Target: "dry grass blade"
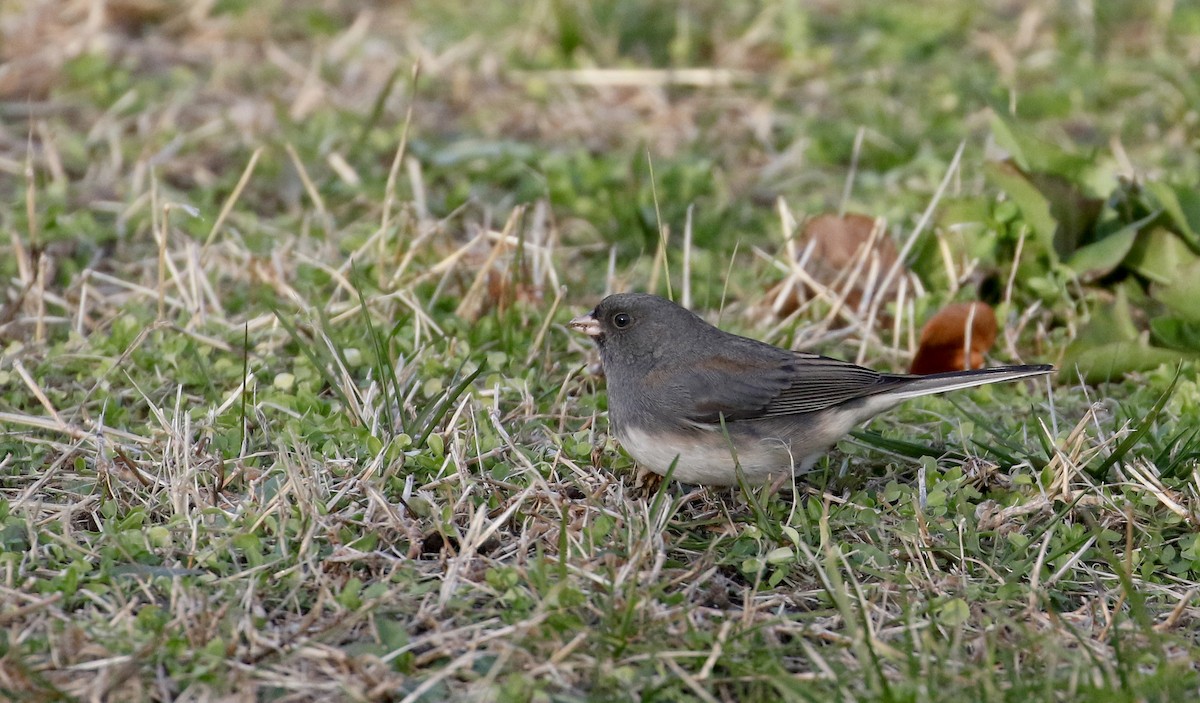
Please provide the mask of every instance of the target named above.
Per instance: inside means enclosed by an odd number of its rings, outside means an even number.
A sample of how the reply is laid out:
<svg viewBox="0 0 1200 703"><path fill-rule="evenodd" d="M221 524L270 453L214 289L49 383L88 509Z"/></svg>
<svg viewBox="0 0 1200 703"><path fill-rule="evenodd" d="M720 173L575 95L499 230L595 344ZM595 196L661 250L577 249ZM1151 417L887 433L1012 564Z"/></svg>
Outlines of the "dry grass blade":
<svg viewBox="0 0 1200 703"><path fill-rule="evenodd" d="M966 145L965 141L960 143L946 170L944 175L929 203L913 230L902 244L896 261L885 274L880 285L880 289L887 289L895 280L918 239L927 227L951 180L957 173ZM866 328L857 358L859 364L864 362L866 351L866 341L870 332L874 327L883 301L883 297L877 297L872 303L866 318Z"/></svg>
<svg viewBox="0 0 1200 703"><path fill-rule="evenodd" d="M743 83L753 82L754 74L726 69L693 68L662 70L644 69L610 69L591 68L578 70L545 70L534 73L516 73L517 77L592 87L609 86L662 87L673 86L722 87Z"/></svg>
<svg viewBox="0 0 1200 703"><path fill-rule="evenodd" d="M263 152L263 148L259 147L253 152L233 190L223 204L220 211L203 243L202 260L223 226L230 213L236 205L250 180L257 164Z"/></svg>

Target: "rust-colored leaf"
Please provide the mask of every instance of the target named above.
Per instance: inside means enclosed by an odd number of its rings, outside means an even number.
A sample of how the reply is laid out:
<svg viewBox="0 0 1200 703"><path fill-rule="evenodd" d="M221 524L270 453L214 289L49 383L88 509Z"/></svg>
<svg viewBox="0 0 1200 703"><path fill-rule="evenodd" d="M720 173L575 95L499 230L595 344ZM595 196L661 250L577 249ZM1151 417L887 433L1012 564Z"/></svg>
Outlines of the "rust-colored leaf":
<svg viewBox="0 0 1200 703"><path fill-rule="evenodd" d="M928 320L922 329L919 347L909 371L915 374L926 374L984 367L984 355L994 344L998 330L995 314L990 306L981 302L949 304Z"/></svg>

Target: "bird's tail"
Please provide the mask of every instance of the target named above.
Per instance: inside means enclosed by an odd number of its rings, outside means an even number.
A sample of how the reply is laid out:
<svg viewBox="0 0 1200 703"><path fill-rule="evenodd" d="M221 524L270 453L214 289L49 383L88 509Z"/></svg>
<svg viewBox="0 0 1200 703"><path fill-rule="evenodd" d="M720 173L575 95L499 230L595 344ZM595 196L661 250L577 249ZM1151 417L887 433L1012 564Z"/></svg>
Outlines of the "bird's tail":
<svg viewBox="0 0 1200 703"><path fill-rule="evenodd" d="M879 412L911 398L979 386L994 383L1044 375L1052 372L1055 368L1050 365L1016 365L1010 366L947 372L925 375L898 375L890 378L895 382L891 387L867 398L867 405L872 408L872 413Z"/></svg>

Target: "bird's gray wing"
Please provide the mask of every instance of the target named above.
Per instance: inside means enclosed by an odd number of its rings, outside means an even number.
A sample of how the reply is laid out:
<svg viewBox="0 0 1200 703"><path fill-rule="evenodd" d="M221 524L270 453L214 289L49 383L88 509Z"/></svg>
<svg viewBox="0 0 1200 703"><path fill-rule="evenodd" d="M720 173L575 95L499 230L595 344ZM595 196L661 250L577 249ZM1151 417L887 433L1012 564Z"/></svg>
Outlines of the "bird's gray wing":
<svg viewBox="0 0 1200 703"><path fill-rule="evenodd" d="M814 412L847 402L893 389L908 382L906 377L880 373L852 363L817 355L797 354L796 360L786 363L792 382L784 388L759 411L749 417L761 418Z"/></svg>
<svg viewBox="0 0 1200 703"><path fill-rule="evenodd" d="M671 397L687 399L683 408L669 408L695 423L717 423L723 416L726 422L806 413L822 410L841 403L888 389L903 382L901 377L885 375L851 363L815 355L790 352L767 347L749 355L744 347L737 353L715 353L698 360L689 367L691 372L673 378L676 383L686 382L687 387L677 387ZM646 380L653 385L655 381L652 374Z"/></svg>

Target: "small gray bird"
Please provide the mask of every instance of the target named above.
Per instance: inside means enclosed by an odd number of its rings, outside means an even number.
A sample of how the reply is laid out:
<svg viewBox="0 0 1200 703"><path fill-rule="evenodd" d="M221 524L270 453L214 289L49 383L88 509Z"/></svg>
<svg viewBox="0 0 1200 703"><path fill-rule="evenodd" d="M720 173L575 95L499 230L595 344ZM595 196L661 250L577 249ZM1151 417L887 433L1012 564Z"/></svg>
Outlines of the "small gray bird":
<svg viewBox="0 0 1200 703"><path fill-rule="evenodd" d="M675 464L674 479L687 483L725 486L737 484L736 464L750 483L762 483L775 476L807 471L823 452L860 423L908 399L924 395L1047 374L1054 369L1048 365L1011 366L917 376L883 373L832 358L787 350L718 329L683 307L663 298L646 294L615 294L604 299L591 313L573 319L569 325L592 337L599 348L607 382L609 417L613 434L640 465L662 476Z"/></svg>

